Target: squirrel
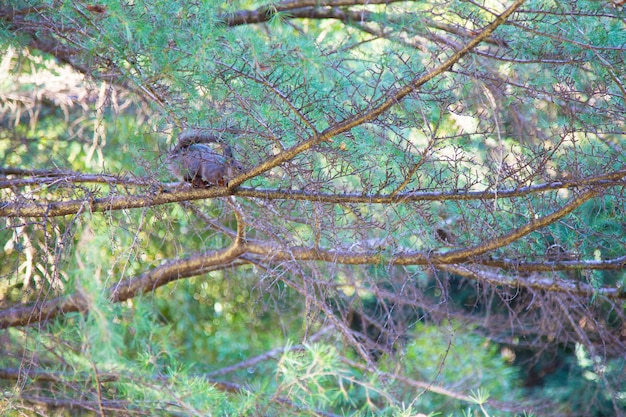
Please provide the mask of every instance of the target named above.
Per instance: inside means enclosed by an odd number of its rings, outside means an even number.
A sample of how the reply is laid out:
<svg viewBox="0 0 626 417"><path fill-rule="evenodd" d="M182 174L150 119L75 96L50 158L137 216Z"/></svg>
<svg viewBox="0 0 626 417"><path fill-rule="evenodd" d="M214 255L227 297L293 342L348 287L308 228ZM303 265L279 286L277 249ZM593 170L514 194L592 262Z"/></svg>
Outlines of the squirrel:
<svg viewBox="0 0 626 417"><path fill-rule="evenodd" d="M166 162L171 173L181 180L191 183L193 187L204 188L215 186L226 186L229 180L233 178L243 171L243 166L234 159L231 147L213 134L203 129L187 129L180 134L176 146L168 152ZM221 149L221 154L213 147L206 144L215 142Z"/></svg>

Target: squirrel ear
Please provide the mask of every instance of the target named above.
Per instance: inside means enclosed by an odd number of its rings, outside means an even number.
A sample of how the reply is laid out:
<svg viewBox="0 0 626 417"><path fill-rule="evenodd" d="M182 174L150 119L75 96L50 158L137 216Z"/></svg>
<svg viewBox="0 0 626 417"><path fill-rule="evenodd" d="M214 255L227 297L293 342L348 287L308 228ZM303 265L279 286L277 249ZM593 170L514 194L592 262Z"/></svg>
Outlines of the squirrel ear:
<svg viewBox="0 0 626 417"><path fill-rule="evenodd" d="M226 158L231 159L233 159L233 154L231 146L227 144L223 144L222 146L223 150L223 154Z"/></svg>

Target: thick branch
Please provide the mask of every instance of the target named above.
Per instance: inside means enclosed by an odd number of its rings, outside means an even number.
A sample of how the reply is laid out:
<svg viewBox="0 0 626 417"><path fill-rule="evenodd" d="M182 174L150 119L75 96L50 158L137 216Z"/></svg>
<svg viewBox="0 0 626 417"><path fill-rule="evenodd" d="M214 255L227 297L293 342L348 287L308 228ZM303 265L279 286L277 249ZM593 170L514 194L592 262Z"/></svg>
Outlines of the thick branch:
<svg viewBox="0 0 626 417"><path fill-rule="evenodd" d="M573 211L582 204L592 198L596 195L596 191L592 189L584 192L579 195L570 202L561 208L546 216L532 220L523 226L512 231L504 235L485 242L475 247L466 249L460 249L448 252L445 254L434 257L434 262L447 264L465 261L510 244L534 231L538 230L557 221Z"/></svg>
<svg viewBox="0 0 626 417"><path fill-rule="evenodd" d="M473 266L449 265L439 265L439 269L477 281L497 286L523 287L550 292L556 292L588 297L595 296L600 296L608 298L624 298L626 293L622 288L606 287L596 288L590 285L577 281L564 280L542 275L520 276L512 276L500 274L495 271Z"/></svg>
<svg viewBox="0 0 626 417"><path fill-rule="evenodd" d="M245 10L221 17L228 26L237 26L247 24L262 23L270 20L279 12L286 12L290 16L300 13L300 17L307 18L316 13L334 8L347 7L361 5L388 4L396 2L402 2L406 0L330 0L326 1L308 0L288 0L268 6L263 6L255 10Z"/></svg>
<svg viewBox="0 0 626 417"><path fill-rule="evenodd" d="M534 231L542 228L559 220L596 195L596 190L587 190L559 209L543 217L538 218L502 236L495 236L490 240L475 246L456 250L444 253L430 252L403 252L390 255L375 251L366 252L359 254L346 250L323 250L312 248L293 248L288 251L281 251L280 247L248 243L246 252L262 255L270 253L272 261L287 261L292 259L305 260L321 260L327 262L346 264L376 264L409 265L428 265L451 264L479 261L478 257L486 253L510 244Z"/></svg>
<svg viewBox="0 0 626 417"><path fill-rule="evenodd" d="M182 260L177 260L168 262L137 277L122 281L108 289L109 298L115 302L124 301L146 292L152 291L170 282L180 279L198 275L222 268L229 265L245 252L245 247L239 244L239 240L236 239L230 248L193 256Z"/></svg>
<svg viewBox="0 0 626 417"><path fill-rule="evenodd" d="M120 302L150 291L176 280L202 274L236 264L237 258L244 253L245 249L238 236L228 248L190 257L182 260L177 260L168 262L134 278L122 281L112 286L106 290L108 298L114 302ZM43 302L9 308L0 311L0 328L26 325L37 322L48 320L60 315L71 312L83 312L88 311L90 307L89 303L82 293L78 292L72 295L60 297Z"/></svg>
<svg viewBox="0 0 626 417"><path fill-rule="evenodd" d="M514 270L526 272L540 272L563 271L588 270L623 270L626 266L626 256L622 256L614 259L592 260L582 260L578 261L570 260L545 261L539 262L521 262L515 259L492 259L481 261L480 264L486 266L496 267L509 270Z"/></svg>
<svg viewBox="0 0 626 417"><path fill-rule="evenodd" d="M155 194L150 194L135 196L113 196L101 198L94 198L83 200L71 200L67 201L34 203L23 201L0 204L0 217L54 217L75 214L86 209L91 212L101 212L151 206L176 202L210 198L224 197L233 193L225 187L213 187L205 189L184 189L171 192L164 192L160 189L155 190Z"/></svg>
<svg viewBox="0 0 626 417"><path fill-rule="evenodd" d="M558 181L510 189L475 191L414 191L394 194L334 193L319 193L297 190L284 190L249 188L243 187L232 189L217 187L206 189L156 189L154 194L131 196L114 196L84 200L72 200L59 202L33 203L31 200L0 204L0 217L54 217L75 214L89 207L91 212L100 212L161 205L176 202L223 197L230 195L271 200L287 200L310 201L343 204L388 204L421 201L450 201L491 200L498 198L512 198L561 189L575 189L584 186L599 188L606 188L625 185L623 180L626 175L626 169L583 179ZM68 178L55 178L54 181L61 183L73 182L77 177L73 175ZM123 178L111 181L115 184L120 183L129 184ZM144 184L140 179L133 184ZM161 184L156 183L155 188Z"/></svg>
<svg viewBox="0 0 626 417"><path fill-rule="evenodd" d="M84 312L88 310L89 306L85 299L78 292L70 296L61 297L42 302L38 302L34 304L21 305L5 309L0 312L0 328L23 326L30 324L48 320L57 316L72 312Z"/></svg>

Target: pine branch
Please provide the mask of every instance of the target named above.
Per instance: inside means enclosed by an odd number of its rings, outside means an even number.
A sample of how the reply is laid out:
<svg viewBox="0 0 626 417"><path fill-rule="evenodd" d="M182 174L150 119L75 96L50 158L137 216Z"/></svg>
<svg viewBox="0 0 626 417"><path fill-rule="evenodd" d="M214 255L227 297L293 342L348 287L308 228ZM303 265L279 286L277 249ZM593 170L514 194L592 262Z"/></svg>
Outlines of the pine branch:
<svg viewBox="0 0 626 417"><path fill-rule="evenodd" d="M246 254L257 255L262 262L307 261L323 261L332 263L353 265L364 264L376 265L380 264L399 265L428 265L439 267L466 262L480 264L479 256L495 249L506 245L567 215L595 195L594 189L582 193L560 209L505 234L479 245L441 254L430 252L400 252L390 256L377 251L370 251L361 253L345 250L323 250L319 248L307 248L299 247L285 248L273 243L244 241L243 228L239 226L237 236L229 248L196 255L183 259L170 261L134 278L122 281L107 290L107 296L113 302L120 302L154 290L173 281L244 263L251 262L241 257ZM50 319L71 312L87 311L89 306L84 297L78 292L70 296L62 297L31 305L11 307L0 311L0 328L25 325ZM580 285L551 285L539 284L538 280L516 280L506 277L501 280L492 279L496 285L509 285L513 282L521 286L527 285L534 288L539 285L547 291L582 293L589 296L589 290L580 290ZM626 293L618 289L602 289L603 296L614 298L626 298ZM623 261L611 264L618 268L622 266ZM243 225L243 220L239 217L239 224Z"/></svg>
<svg viewBox="0 0 626 417"><path fill-rule="evenodd" d="M313 201L340 204L389 204L426 201L479 201L520 197L562 189L577 189L583 187L594 187L600 195L600 189L623 186L626 169L587 178L556 181L522 187L495 190L475 191L454 190L450 191L414 191L384 194L358 193L329 193L295 190L283 190L240 187L236 189L228 189L224 187L213 187L205 189L172 189L170 184L163 184L145 179L135 179L115 176L85 174L29 180L26 185L23 179L0 181L0 189L4 184L8 187L38 184L57 184L90 182L112 184L149 185L155 188L154 194L115 196L82 200L72 200L53 202L34 202L30 201L6 202L0 206L0 217L55 217L76 214L88 207L91 212L106 212L132 208L149 207L178 202L233 196L271 200Z"/></svg>
<svg viewBox="0 0 626 417"><path fill-rule="evenodd" d="M377 118L402 101L405 97L414 92L428 82L449 70L461 59L487 38L501 25L523 4L525 0L517 0L480 33L462 48L453 54L442 63L425 74L407 82L405 86L393 89L376 103L372 103L367 111L355 114L333 125L322 132L267 160L229 182L229 188L233 188L247 180L257 176L271 169L291 160L298 155L325 141L331 141L333 137L349 131L354 128Z"/></svg>

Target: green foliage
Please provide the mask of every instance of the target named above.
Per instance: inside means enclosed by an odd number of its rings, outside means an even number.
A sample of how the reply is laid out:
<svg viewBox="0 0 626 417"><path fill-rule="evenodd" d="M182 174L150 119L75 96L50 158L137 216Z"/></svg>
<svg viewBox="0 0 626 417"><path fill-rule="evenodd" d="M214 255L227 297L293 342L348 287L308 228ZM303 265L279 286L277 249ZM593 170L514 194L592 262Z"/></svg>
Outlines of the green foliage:
<svg viewBox="0 0 626 417"><path fill-rule="evenodd" d="M452 324L447 329L419 324L414 330L415 339L410 342L402 362L405 375L418 375L420 380L429 381L438 386L454 386L456 390L467 392L475 392L474 397L479 398L487 395L500 401L514 402L519 399L516 389L518 382L517 370L503 359L496 344L469 332L458 324ZM445 415L452 413L458 414L468 406L464 404L451 404L448 399L427 391L412 398L408 395L405 400L424 410L436 410ZM482 407L485 401L475 401ZM491 409L486 404L484 408Z"/></svg>
<svg viewBox="0 0 626 417"><path fill-rule="evenodd" d="M402 408L394 402L389 403L389 395L393 393L408 410L432 410L442 415L459 414L468 408L463 402L453 402L423 388L428 387L435 388L453 386L466 392L476 391L472 397L486 415L491 406L485 404L485 397L496 398L500 401L513 401L517 399L515 388L518 383L516 370L502 359L496 345L484 339L462 331L462 326L454 325L446 331L435 326L419 325L413 332L414 338L407 346L400 361L396 363L387 358L381 359L378 366L381 371L396 372L403 377L411 377L425 382L422 388L415 388L400 382L390 382L386 376L372 377L350 367L341 361L337 351L332 347L321 345L307 346L305 350L293 351L283 356L277 368L279 391L289 393L289 397L302 404L314 404L316 408L331 409L340 414L375 415L402 415ZM392 369L386 369L387 362Z"/></svg>
<svg viewBox="0 0 626 417"><path fill-rule="evenodd" d="M396 93L432 71L477 36L503 11L504 4L451 1L294 6L295 2L207 1L15 1L0 7L0 183L0 207L54 207L78 200L82 208L67 216L7 217L0 227L0 314L30 314L33 325L5 330L0 337L0 412L33 414L37 399L50 400L42 415L71 413L74 407L100 414L209 415L307 415L326 412L342 415L504 415L511 405L539 398L563 415L604 415L624 410L624 304L609 296L626 288L626 273L613 267L626 255L623 176L601 177L624 170L624 9L610 2L529 1L503 25L446 71L397 100ZM164 165L165 155L179 132L187 126L208 127L232 147L247 170L287 154L323 132L342 130L327 141L322 141L240 185L251 194L153 205L153 197L180 195ZM147 287L122 303L109 300L112 291L162 267L232 247L239 221L247 231L241 255L211 270L182 271L159 288ZM520 387L531 379L511 358L525 345L535 354L552 349L563 361L526 392ZM571 212L538 229L533 225L568 205L593 182L596 195ZM117 210L93 211L94 202L141 196L146 202ZM79 297L82 313L63 312L63 297ZM59 301L54 318L38 316L38 307ZM382 112L368 114L388 101L393 105ZM448 262L441 259L467 250L471 251ZM250 21L232 22L246 13ZM375 202L383 194L392 202Z"/></svg>
<svg viewBox="0 0 626 417"><path fill-rule="evenodd" d="M560 371L547 378L545 385L541 390L533 390L532 395L539 395L557 401L559 412L569 415L574 414L593 416L599 416L623 413L626 408L626 402L624 398L626 387L624 380L625 358L619 357L605 362L598 356L590 355L582 345L576 345L576 356L566 358L567 364Z"/></svg>

